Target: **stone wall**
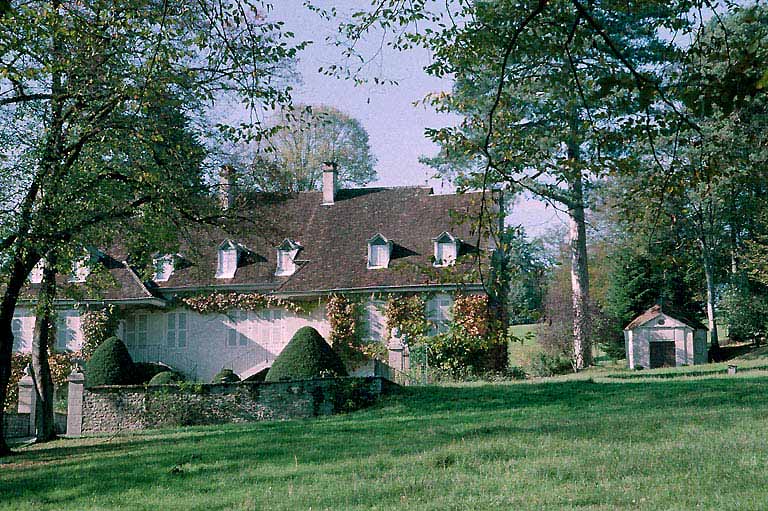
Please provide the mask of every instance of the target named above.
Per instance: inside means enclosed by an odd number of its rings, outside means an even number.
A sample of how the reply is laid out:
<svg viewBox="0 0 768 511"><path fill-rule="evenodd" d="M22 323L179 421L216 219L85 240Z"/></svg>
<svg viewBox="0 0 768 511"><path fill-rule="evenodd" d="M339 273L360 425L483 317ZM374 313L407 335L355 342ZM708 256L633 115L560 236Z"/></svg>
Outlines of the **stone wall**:
<svg viewBox="0 0 768 511"><path fill-rule="evenodd" d="M3 417L4 421L4 433L7 438L17 438L30 436L30 413L21 413L5 412Z"/></svg>
<svg viewBox="0 0 768 511"><path fill-rule="evenodd" d="M381 377L303 380L291 382L268 383L196 384L141 386L108 386L76 389L70 388L70 398L75 397L81 389L81 410L79 425L71 419L79 416L70 405L70 420L67 433L71 436L82 434L103 433L151 428L305 418L355 410L373 404L391 384Z"/></svg>

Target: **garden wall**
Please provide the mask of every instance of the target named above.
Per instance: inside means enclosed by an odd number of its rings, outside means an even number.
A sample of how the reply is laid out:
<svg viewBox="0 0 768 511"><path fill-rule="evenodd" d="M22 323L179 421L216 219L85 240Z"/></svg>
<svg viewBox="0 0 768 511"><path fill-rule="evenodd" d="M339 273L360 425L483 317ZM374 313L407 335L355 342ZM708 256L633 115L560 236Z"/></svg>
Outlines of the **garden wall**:
<svg viewBox="0 0 768 511"><path fill-rule="evenodd" d="M355 410L373 404L392 384L381 377L322 379L272 383L192 384L144 386L109 386L84 388L81 379L70 379L70 404L67 434L71 436L165 427L305 418Z"/></svg>

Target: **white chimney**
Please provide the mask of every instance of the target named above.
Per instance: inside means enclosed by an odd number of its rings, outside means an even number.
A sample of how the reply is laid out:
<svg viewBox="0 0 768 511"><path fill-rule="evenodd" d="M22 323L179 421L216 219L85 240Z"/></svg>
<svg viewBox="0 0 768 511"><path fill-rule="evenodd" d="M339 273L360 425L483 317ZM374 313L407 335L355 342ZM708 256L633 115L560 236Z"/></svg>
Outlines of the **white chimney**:
<svg viewBox="0 0 768 511"><path fill-rule="evenodd" d="M323 201L323 205L332 205L334 203L338 189L338 174L336 162L323 162L323 183L322 181Z"/></svg>
<svg viewBox="0 0 768 511"><path fill-rule="evenodd" d="M233 206L235 195L235 185L234 181L235 177L235 171L233 167L229 165L224 165L220 167L219 178L219 197L222 209L228 210Z"/></svg>

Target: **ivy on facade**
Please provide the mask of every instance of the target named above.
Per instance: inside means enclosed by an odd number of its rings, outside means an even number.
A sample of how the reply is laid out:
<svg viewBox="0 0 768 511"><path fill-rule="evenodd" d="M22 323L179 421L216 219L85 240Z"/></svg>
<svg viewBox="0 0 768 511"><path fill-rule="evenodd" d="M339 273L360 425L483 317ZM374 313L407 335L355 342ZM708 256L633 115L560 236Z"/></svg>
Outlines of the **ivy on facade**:
<svg viewBox="0 0 768 511"><path fill-rule="evenodd" d="M367 343L362 341L360 318L360 303L346 296L340 295L331 295L326 305L326 312L331 328L331 342L334 349L348 366L354 367L372 358L381 358L386 351L381 343Z"/></svg>
<svg viewBox="0 0 768 511"><path fill-rule="evenodd" d="M83 334L83 342L81 350L82 359L88 360L95 350L104 340L115 335L117 331L119 320L116 307L112 305L108 305L101 309L86 310L81 315L81 326Z"/></svg>
<svg viewBox="0 0 768 511"><path fill-rule="evenodd" d="M396 328L412 343L421 341L426 335L429 329L429 323L426 318L426 304L427 298L424 294L402 295L393 295L389 296L384 309L384 313L388 330Z"/></svg>
<svg viewBox="0 0 768 511"><path fill-rule="evenodd" d="M273 296L254 293L217 293L203 294L180 298L180 303L190 309L203 314L225 314L232 310L257 311L269 308L283 308L296 313L306 312L306 306Z"/></svg>
<svg viewBox="0 0 768 511"><path fill-rule="evenodd" d="M18 383L24 375L26 369L31 363L31 353L13 353L11 361L11 373L7 391L6 410L12 411L16 408L18 401ZM66 384L68 375L71 373L73 361L82 357L80 352L62 352L49 354L49 363L53 382L55 387L58 388Z"/></svg>

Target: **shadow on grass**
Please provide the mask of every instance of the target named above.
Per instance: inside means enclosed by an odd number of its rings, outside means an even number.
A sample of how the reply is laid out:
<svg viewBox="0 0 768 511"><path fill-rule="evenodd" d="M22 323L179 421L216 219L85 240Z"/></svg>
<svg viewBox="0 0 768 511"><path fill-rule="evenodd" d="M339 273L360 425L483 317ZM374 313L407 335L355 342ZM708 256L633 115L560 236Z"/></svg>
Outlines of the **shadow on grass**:
<svg viewBox="0 0 768 511"><path fill-rule="evenodd" d="M712 427L727 430L730 422L740 420L731 410L742 408L764 414L768 408L768 378L746 378L632 383L600 383L581 381L491 385L466 387L404 387L371 409L347 415L310 420L199 427L61 442L22 450L19 455L0 461L0 495L34 504L61 505L83 496L97 496L102 506L128 505L129 491L146 492L158 487L178 495L212 492L226 479L245 480L253 484L277 484L287 478L313 477L316 473L345 475L355 463L369 465L428 454L435 464L449 458L436 454L468 440L481 447L512 438L517 445L536 445L542 436L612 443L624 442L629 434L635 442L653 442L660 434L700 423L705 412Z"/></svg>

